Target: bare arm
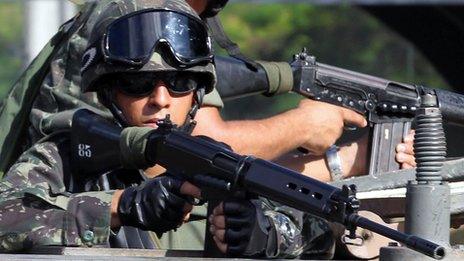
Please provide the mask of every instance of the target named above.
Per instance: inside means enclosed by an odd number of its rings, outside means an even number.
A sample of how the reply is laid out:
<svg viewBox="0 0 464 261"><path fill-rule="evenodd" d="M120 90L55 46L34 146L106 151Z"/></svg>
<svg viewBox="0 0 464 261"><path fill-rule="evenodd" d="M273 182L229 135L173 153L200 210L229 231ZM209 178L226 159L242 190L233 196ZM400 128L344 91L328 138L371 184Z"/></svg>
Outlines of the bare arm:
<svg viewBox="0 0 464 261"><path fill-rule="evenodd" d="M316 154L322 154L341 136L345 123L363 127L367 124L364 118L360 115L349 110L334 106L329 104L308 100L303 100L297 108L266 119L259 120L223 121L217 108L213 107L205 107L200 109L196 117L198 124L194 131L193 135L205 135L228 144L238 153L253 155L269 160L274 159L300 146L304 146Z"/></svg>
<svg viewBox="0 0 464 261"><path fill-rule="evenodd" d="M295 150L282 156L275 161L278 163L301 173L307 176L326 182L331 181L331 177L324 155L319 155L304 154ZM365 174L367 172L368 152L367 141L368 136L366 135L356 142L344 145L340 147L339 155L341 160L343 173L344 178Z"/></svg>
<svg viewBox="0 0 464 261"><path fill-rule="evenodd" d="M198 123L194 131L193 135L206 135L230 145L237 153L253 155L268 159L273 159L295 148L304 143L307 134L294 128L288 128L287 126L292 125L291 113L287 112L268 119L258 120L223 121L217 108L213 107L207 107L201 109L196 117ZM293 137L295 138L289 139L285 137Z"/></svg>

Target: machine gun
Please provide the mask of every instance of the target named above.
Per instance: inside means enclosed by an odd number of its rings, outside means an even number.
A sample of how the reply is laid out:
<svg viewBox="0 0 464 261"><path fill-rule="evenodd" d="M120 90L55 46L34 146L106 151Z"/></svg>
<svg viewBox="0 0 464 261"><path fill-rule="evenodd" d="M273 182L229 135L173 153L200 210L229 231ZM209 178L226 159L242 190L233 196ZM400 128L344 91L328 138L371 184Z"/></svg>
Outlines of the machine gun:
<svg viewBox="0 0 464 261"><path fill-rule="evenodd" d="M329 103L347 108L364 115L372 127L371 136L371 156L369 170L369 174L374 174L398 170L400 165L395 161L395 147L409 131L416 111L419 107L421 102L420 93L428 93L430 89L422 86L418 86L396 82L339 68L333 66L317 63L315 57L309 55L305 49L300 53L295 55L290 65L293 76L293 87L290 91L308 98ZM218 80L217 88L222 97L228 99L258 93L269 93L270 87L267 73L262 69L254 70L248 69L244 63L232 58L216 57ZM459 94L439 89L435 89L442 115L447 122L460 125L464 125L464 96ZM273 77L284 78L278 76Z"/></svg>
<svg viewBox="0 0 464 261"><path fill-rule="evenodd" d="M218 189L226 193L249 192L312 214L333 222L341 223L351 232L346 236L354 238L356 227L362 227L399 242L417 251L437 259L445 257L445 248L427 240L391 229L358 215L359 202L356 197L356 188L352 186L345 186L341 189L305 176L299 173L262 159L236 154L221 143L201 137L195 137L177 129L168 119L159 123L157 129L133 127L122 130L114 124L87 110L83 109L76 112L73 118L71 140L71 162L73 169L83 175L92 174L121 166L128 168L144 168L158 164L198 186L203 189Z"/></svg>

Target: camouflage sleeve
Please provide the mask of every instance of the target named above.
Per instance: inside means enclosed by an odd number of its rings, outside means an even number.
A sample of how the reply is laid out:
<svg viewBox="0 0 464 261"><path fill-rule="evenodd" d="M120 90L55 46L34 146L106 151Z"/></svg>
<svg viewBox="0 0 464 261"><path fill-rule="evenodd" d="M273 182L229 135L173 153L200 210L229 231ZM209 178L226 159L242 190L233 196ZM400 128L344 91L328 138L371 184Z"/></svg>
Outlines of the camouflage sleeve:
<svg viewBox="0 0 464 261"><path fill-rule="evenodd" d="M327 222L321 219L292 208L264 199L262 207L265 215L269 218L272 227L270 233L268 243L267 258L291 258L304 256L312 258L325 257L329 257L332 253L334 242L331 231Z"/></svg>
<svg viewBox="0 0 464 261"><path fill-rule="evenodd" d="M64 182L63 161L59 153L58 145L53 142L44 142L36 145L24 153L0 183L0 251L17 251L41 245L62 245L73 246L102 244L107 242L110 231L110 208L112 192L91 192L72 194L66 192Z"/></svg>
<svg viewBox="0 0 464 261"><path fill-rule="evenodd" d="M203 104L205 106L210 106L214 107L223 108L224 106L224 104L216 88L213 89L213 90L204 97Z"/></svg>

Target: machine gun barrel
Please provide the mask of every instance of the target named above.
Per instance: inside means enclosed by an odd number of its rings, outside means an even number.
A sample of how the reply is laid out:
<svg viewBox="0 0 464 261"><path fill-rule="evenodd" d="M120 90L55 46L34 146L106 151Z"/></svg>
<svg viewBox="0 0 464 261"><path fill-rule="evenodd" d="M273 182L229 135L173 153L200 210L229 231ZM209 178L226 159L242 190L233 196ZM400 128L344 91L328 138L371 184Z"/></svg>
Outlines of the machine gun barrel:
<svg viewBox="0 0 464 261"><path fill-rule="evenodd" d="M249 192L312 214L331 221L341 223L351 231L350 235L354 236L354 230L359 226L393 239L417 251L437 259L444 258L445 252L443 247L427 240L402 233L356 215L359 203L355 196L355 188L346 186L340 189L301 174L268 161L248 156L243 156L235 153L231 150L226 145L205 137L194 137L176 129L169 123L159 123L158 129L154 130L134 127L123 130L121 141L122 152L131 155L123 158L130 158L137 154L145 160L150 165L158 164L192 182L203 190L212 187L223 190L223 193L232 193L240 191ZM140 138L144 140L144 151L140 152Z"/></svg>

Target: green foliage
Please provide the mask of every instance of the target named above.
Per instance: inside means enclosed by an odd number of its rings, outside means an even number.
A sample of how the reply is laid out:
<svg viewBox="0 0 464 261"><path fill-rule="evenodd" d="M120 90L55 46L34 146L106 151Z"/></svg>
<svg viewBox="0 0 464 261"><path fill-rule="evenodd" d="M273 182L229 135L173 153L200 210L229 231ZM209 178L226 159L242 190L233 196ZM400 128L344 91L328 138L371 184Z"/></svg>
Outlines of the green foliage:
<svg viewBox="0 0 464 261"><path fill-rule="evenodd" d="M22 63L21 59L22 43L21 39L22 37L23 16L22 9L22 2L7 2L5 3L0 3L0 98L4 96L11 86L14 80L18 77L21 70Z"/></svg>
<svg viewBox="0 0 464 261"><path fill-rule="evenodd" d="M447 86L426 60L410 44L381 24L374 18L360 10L349 6L316 6L305 4L270 4L256 5L243 3L243 4L229 4L220 15L229 37L239 44L243 52L250 57L255 59L281 61L289 61L294 53L299 52L302 47L307 47L312 55L317 56L317 61L398 81L417 83L425 83L431 86ZM296 106L300 97L292 95L287 95L275 98L253 97L227 102L223 115L227 118L261 118Z"/></svg>

